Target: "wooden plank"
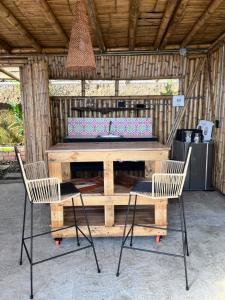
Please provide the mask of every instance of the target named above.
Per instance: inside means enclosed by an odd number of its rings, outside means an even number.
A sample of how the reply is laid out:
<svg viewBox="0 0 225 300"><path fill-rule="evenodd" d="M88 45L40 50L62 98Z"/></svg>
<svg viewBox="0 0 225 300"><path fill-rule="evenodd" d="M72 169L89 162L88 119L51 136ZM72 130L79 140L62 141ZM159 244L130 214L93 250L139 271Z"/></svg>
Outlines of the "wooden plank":
<svg viewBox="0 0 225 300"><path fill-rule="evenodd" d="M110 227L114 225L114 220L115 216L114 209L114 205L110 205L108 204L104 206L104 211L105 225L106 227Z"/></svg>
<svg viewBox="0 0 225 300"><path fill-rule="evenodd" d="M106 49L102 33L101 29L97 16L97 14L94 1L92 0L85 0L87 10L93 30L95 34L96 39L98 43L99 48L103 54L106 50Z"/></svg>
<svg viewBox="0 0 225 300"><path fill-rule="evenodd" d="M90 152L88 153L95 152L107 152L107 151L120 153L122 151L148 151L167 151L171 148L158 142L154 142L148 141L146 142L131 142L127 143L115 142L105 142L97 143L99 142L88 143L84 142L80 143L59 143L50 147L46 152L47 153L58 153L62 152L64 153L75 152L74 158L76 158L77 152Z"/></svg>
<svg viewBox="0 0 225 300"><path fill-rule="evenodd" d="M154 43L154 49L158 49L160 44L162 40L168 25L172 17L172 16L177 4L177 0L168 0L167 2L166 9L163 16L160 26L158 31L157 36Z"/></svg>
<svg viewBox="0 0 225 300"><path fill-rule="evenodd" d="M62 163L54 162L50 162L48 163L49 175L51 177L56 177L60 179L62 181L70 180L71 178L71 176L70 163Z"/></svg>
<svg viewBox="0 0 225 300"><path fill-rule="evenodd" d="M161 43L161 45L159 45L159 48L163 49L166 45L168 42L169 37L176 31L176 28L177 26L182 20L186 11L185 10L187 5L189 1L190 0L181 0L178 4L176 8L175 12L172 17L171 21L168 26L163 39Z"/></svg>
<svg viewBox="0 0 225 300"><path fill-rule="evenodd" d="M223 3L223 0L212 0L206 9L201 16L195 23L191 29L188 34L183 41L181 45L181 47L185 47L190 43L192 39L201 27L205 24L208 19L212 17L212 15L217 8L218 8L221 3Z"/></svg>
<svg viewBox="0 0 225 300"><path fill-rule="evenodd" d="M127 205L128 203L129 193L114 193L114 195L109 196L105 196L101 194L97 193L91 193L89 194L83 194L85 205L90 206L104 206L110 204L108 205L120 206ZM138 203L141 205L153 205L155 204L155 200L150 198L138 196ZM71 206L71 200L69 200L63 202L63 206ZM74 201L75 206L80 206L80 200L77 198L75 198ZM164 201L164 199L157 199L157 203L160 203Z"/></svg>
<svg viewBox="0 0 225 300"><path fill-rule="evenodd" d="M55 152L53 153L49 152L48 155L48 160L51 162L83 162L87 161L92 162L96 162L100 160L98 155L96 157L96 153L100 155L101 159L101 161L133 161L138 160L147 161L150 159L154 161L155 160L161 160L165 159L168 155L168 150L162 151L149 151L151 150L146 151L142 150L142 151L129 151L122 151L122 150L120 152L115 151L110 152L106 151L99 151L94 152L94 151L89 152L83 151L85 152Z"/></svg>
<svg viewBox="0 0 225 300"><path fill-rule="evenodd" d="M124 226L120 225L122 226L114 226L110 227L102 226L90 226L91 232L93 237L120 237L124 234L123 233ZM152 228L136 227L134 229L134 236L158 236L156 235L164 236L168 233L167 232L166 230ZM52 237L55 238L62 238L75 237L76 233L74 228L69 228L71 229L66 229L59 232L52 233ZM80 226L80 229L87 235L88 235L88 231L86 226ZM53 228L56 229L58 228Z"/></svg>
<svg viewBox="0 0 225 300"><path fill-rule="evenodd" d="M17 80L15 81L20 81L20 79L16 76L10 72L2 68L0 68L0 72L1 72L8 76L12 79Z"/></svg>
<svg viewBox="0 0 225 300"><path fill-rule="evenodd" d="M159 202L155 201L155 225L160 226L167 226L167 199L166 199L163 201Z"/></svg>
<svg viewBox="0 0 225 300"><path fill-rule="evenodd" d="M134 50L135 46L136 33L138 17L139 13L139 0L130 0L129 18L129 50Z"/></svg>
<svg viewBox="0 0 225 300"><path fill-rule="evenodd" d="M114 178L113 161L104 161L104 195L108 196L109 195L113 195L114 193ZM114 222L114 207L111 202L110 199L105 206L104 208L105 212L105 226L113 226Z"/></svg>
<svg viewBox="0 0 225 300"><path fill-rule="evenodd" d="M113 161L104 161L104 195L113 195L114 191L114 174L113 165Z"/></svg>
<svg viewBox="0 0 225 300"><path fill-rule="evenodd" d="M64 225L64 221L63 206L58 204L52 204L50 205L51 215L51 227L54 228L63 227Z"/></svg>

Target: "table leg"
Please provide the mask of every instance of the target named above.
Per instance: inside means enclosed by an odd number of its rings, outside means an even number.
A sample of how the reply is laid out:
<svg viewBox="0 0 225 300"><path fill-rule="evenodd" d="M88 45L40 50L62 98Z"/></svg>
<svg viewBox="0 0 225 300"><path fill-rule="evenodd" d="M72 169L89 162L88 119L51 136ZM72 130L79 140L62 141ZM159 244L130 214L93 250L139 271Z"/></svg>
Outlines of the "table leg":
<svg viewBox="0 0 225 300"><path fill-rule="evenodd" d="M63 227L64 225L64 219L63 206L58 204L52 204L50 205L51 211L51 225L52 229L59 227Z"/></svg>
<svg viewBox="0 0 225 300"><path fill-rule="evenodd" d="M155 225L158 226L167 227L167 208L168 200L166 199L162 199L164 200L157 200L155 204ZM167 232L165 229L165 234L166 236Z"/></svg>
<svg viewBox="0 0 225 300"><path fill-rule="evenodd" d="M145 161L145 178L147 179L151 179L152 177L153 172L154 174L154 161Z"/></svg>
<svg viewBox="0 0 225 300"><path fill-rule="evenodd" d="M49 174L50 177L56 177L60 179L61 181L70 180L71 178L70 163L64 163L52 162L48 162Z"/></svg>
<svg viewBox="0 0 225 300"><path fill-rule="evenodd" d="M105 195L109 196L114 194L114 178L113 161L104 161L104 195ZM114 205L111 205L107 203L108 204L104 206L105 218L105 226L107 226L109 227L114 225Z"/></svg>

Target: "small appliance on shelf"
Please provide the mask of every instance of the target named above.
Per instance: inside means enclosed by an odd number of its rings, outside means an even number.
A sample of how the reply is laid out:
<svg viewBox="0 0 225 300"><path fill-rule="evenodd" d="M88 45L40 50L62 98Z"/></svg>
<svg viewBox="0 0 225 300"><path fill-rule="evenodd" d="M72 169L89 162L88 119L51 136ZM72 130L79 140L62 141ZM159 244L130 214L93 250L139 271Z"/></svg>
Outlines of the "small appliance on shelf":
<svg viewBox="0 0 225 300"><path fill-rule="evenodd" d="M195 142L195 143L204 141L203 140L203 136L202 131L201 129L178 129L176 135L176 140L188 143Z"/></svg>
<svg viewBox="0 0 225 300"><path fill-rule="evenodd" d="M197 128L202 130L203 138L203 142L209 142L212 138L212 129L214 125L214 123L206 120L200 120L199 125L198 123Z"/></svg>

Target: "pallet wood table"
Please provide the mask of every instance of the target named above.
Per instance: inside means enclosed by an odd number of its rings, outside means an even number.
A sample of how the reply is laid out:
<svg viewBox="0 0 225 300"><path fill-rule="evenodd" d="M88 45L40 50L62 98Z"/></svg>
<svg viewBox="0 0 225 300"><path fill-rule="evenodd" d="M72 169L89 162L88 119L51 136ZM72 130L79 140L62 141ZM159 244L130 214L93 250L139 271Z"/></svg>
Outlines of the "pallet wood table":
<svg viewBox="0 0 225 300"><path fill-rule="evenodd" d="M58 177L62 181L70 180L71 176L70 171L70 162L103 162L104 170L104 191L99 193L94 192L83 194L84 201L87 209L93 236L101 237L108 236L121 236L123 232L124 221L126 208L128 201L129 190L121 189L114 185L114 177L113 162L118 161L145 161L145 177L151 177L151 173L159 169L159 161L168 159L170 148L157 142L131 142L127 143L115 142L105 142L97 143L60 143L53 146L47 151L49 174L50 177ZM167 199L153 200L142 197L138 197L136 221L140 223L157 225L166 228L167 224ZM51 224L53 230L70 224L71 201L68 201L63 204L51 204ZM150 228L135 227L134 231L134 235L142 236L149 235L166 235L166 230ZM79 206L81 205L79 199L75 199L75 205L77 206L78 222L82 231L87 232ZM54 238L70 237L75 236L75 230L71 228L53 234ZM153 163L155 167L153 171Z"/></svg>

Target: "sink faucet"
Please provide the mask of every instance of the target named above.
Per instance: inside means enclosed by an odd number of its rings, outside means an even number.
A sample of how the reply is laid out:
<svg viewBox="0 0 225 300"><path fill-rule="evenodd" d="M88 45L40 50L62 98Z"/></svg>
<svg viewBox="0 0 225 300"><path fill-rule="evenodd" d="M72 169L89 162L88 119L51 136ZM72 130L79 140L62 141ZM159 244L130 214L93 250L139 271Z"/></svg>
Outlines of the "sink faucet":
<svg viewBox="0 0 225 300"><path fill-rule="evenodd" d="M108 135L112 134L111 133L111 130L112 122L110 119L109 126Z"/></svg>

